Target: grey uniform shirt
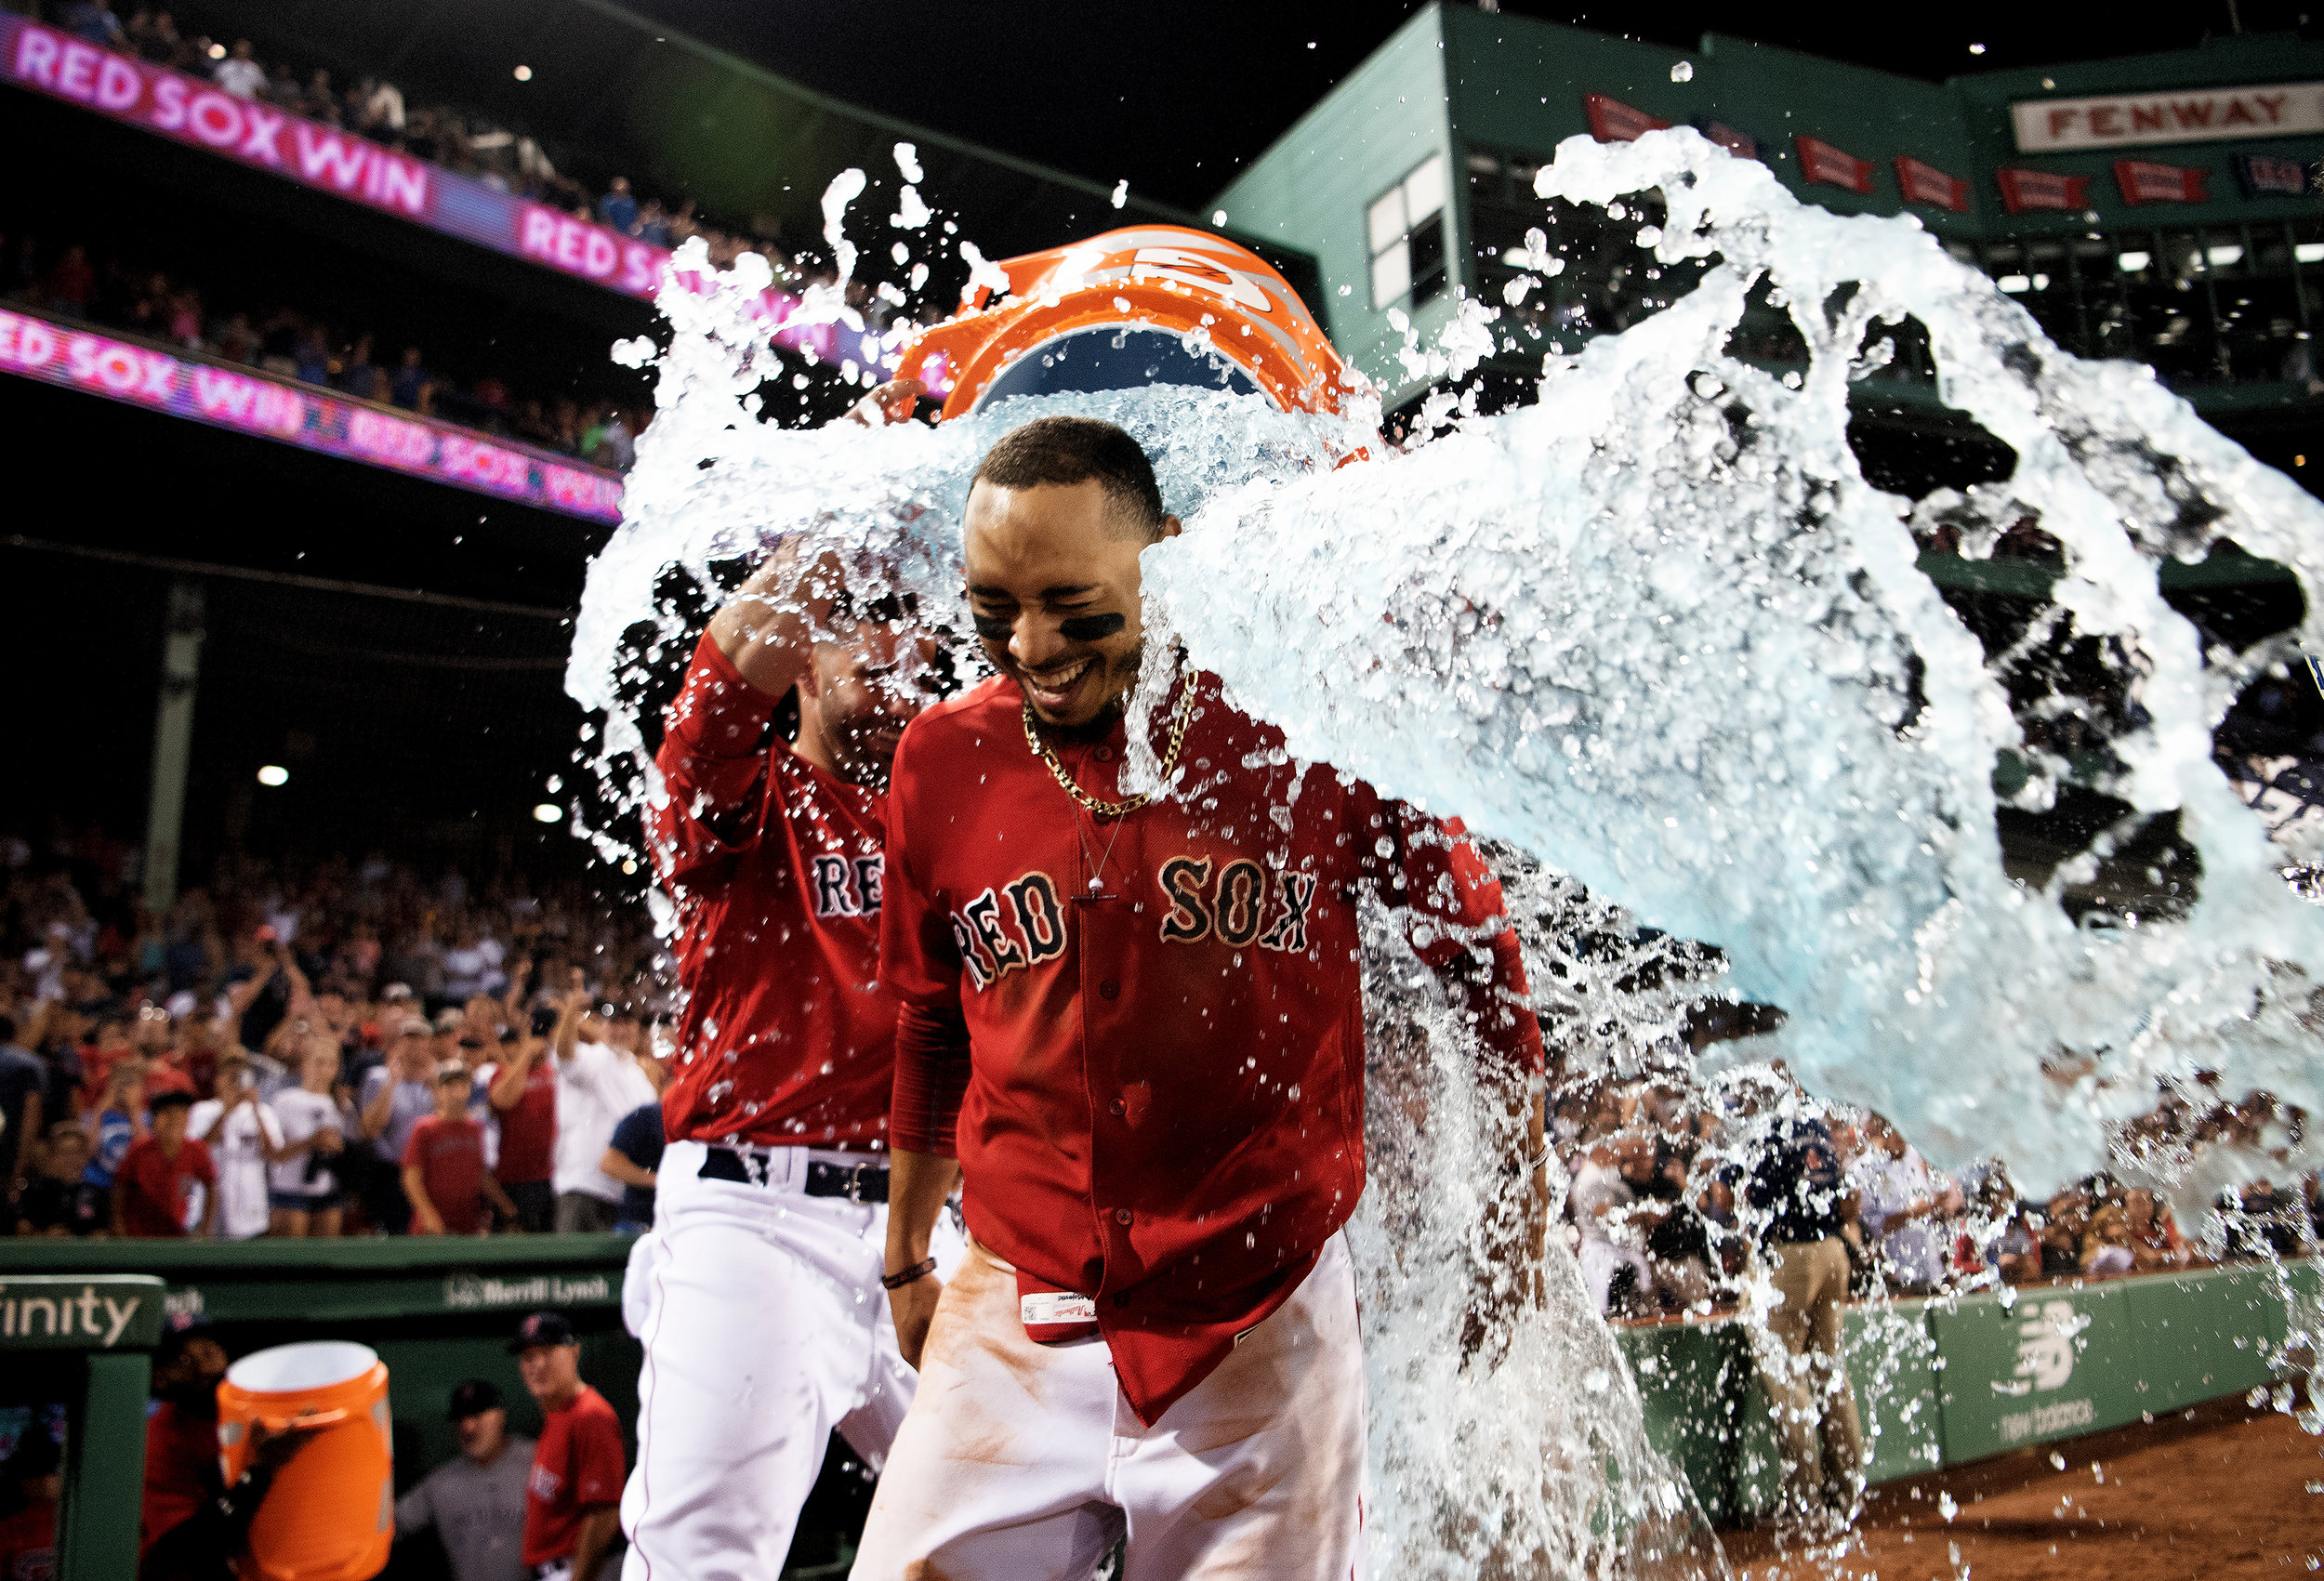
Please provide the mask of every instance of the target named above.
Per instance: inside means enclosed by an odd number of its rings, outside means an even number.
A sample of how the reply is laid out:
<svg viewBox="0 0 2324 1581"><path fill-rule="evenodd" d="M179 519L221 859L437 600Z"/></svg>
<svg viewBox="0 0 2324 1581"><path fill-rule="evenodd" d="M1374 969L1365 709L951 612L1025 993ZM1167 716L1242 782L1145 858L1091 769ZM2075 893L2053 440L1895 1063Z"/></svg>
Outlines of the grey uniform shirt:
<svg viewBox="0 0 2324 1581"><path fill-rule="evenodd" d="M528 1478L535 1449L534 1440L510 1434L498 1456L487 1467L460 1455L436 1470L398 1502L395 1520L399 1537L433 1525L448 1554L454 1581L529 1581L530 1572L522 1562Z"/></svg>

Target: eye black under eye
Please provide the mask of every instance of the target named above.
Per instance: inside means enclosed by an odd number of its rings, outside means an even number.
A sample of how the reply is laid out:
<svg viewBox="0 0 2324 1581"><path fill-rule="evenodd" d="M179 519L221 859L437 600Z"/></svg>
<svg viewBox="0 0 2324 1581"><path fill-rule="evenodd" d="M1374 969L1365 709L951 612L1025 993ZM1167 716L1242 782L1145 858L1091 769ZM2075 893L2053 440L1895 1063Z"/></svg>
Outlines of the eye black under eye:
<svg viewBox="0 0 2324 1581"><path fill-rule="evenodd" d="M1118 612L1067 618L1060 622L1060 633L1069 639L1078 641L1094 640L1118 634L1126 626L1126 616Z"/></svg>
<svg viewBox="0 0 2324 1581"><path fill-rule="evenodd" d="M998 641L1006 641L1012 634L1013 623L1005 617L991 616L972 613L973 627L980 638Z"/></svg>

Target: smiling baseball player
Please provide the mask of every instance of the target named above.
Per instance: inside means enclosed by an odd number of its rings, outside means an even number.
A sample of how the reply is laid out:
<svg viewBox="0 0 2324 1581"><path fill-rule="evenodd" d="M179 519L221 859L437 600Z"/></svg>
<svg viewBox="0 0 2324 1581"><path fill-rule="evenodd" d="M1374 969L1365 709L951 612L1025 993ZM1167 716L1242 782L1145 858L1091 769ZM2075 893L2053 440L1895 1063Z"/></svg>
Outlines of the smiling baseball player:
<svg viewBox="0 0 2324 1581"><path fill-rule="evenodd" d="M969 596L983 647L1002 675L914 720L898 749L888 806L881 982L900 1001L888 1268L899 1338L922 1381L877 1494L853 1573L858 1581L1086 1576L1119 1537L1134 1579L1223 1574L1343 1578L1360 1571L1366 1413L1353 1271L1341 1230L1364 1184L1359 890L1409 910L1413 941L1472 1025L1529 1138L1500 1266L1525 1275L1540 1253L1539 1036L1490 871L1451 830L1352 781L1288 760L1280 732L1230 707L1213 676L1181 674L1155 720L1153 748L1180 784L1152 801L1122 791L1123 700L1140 664L1139 550L1177 532L1137 442L1111 425L1063 416L1029 423L997 444L980 467L966 513ZM957 1169L972 1245L948 1285L934 1279L929 1233Z"/></svg>
<svg viewBox="0 0 2324 1581"><path fill-rule="evenodd" d="M883 879L881 791L899 732L927 699L919 685L931 645L892 601L850 600L834 558L810 559L786 546L712 619L668 718L646 817L654 870L677 908L674 953L685 995L663 1117L668 1140L659 1166L655 1229L634 1248L624 1288L625 1318L642 1343L638 1460L621 1501L628 1581L712 1581L778 1574L834 1428L875 1468L902 1419L916 1381L899 1357L879 1281L889 1175L885 1153L895 1010L875 989ZM778 702L796 684L801 706L797 744L787 746L772 729Z"/></svg>

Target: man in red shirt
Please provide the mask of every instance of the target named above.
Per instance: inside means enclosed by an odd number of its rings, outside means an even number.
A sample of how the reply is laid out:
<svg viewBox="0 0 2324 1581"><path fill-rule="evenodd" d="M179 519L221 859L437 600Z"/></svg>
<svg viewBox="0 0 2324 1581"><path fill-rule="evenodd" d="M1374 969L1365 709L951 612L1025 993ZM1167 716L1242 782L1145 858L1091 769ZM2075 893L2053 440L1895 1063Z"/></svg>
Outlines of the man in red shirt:
<svg viewBox="0 0 2324 1581"><path fill-rule="evenodd" d="M434 1073L437 1113L415 1126L402 1162L402 1182L412 1209L415 1233L471 1235L483 1227L486 1201L510 1219L517 1218L516 1205L484 1167L482 1127L466 1113L472 1079L465 1069L455 1064Z"/></svg>
<svg viewBox="0 0 2324 1581"><path fill-rule="evenodd" d="M853 1573L856 1581L1083 1574L1121 1536L1131 1574L1344 1577L1360 1568L1365 1408L1352 1264L1340 1232L1364 1187L1360 893L1401 909L1413 943L1483 1044L1488 1075L1522 1132L1493 1263L1527 1289L1541 1248L1540 1041L1495 879L1459 833L1327 769L1289 760L1281 732L1231 707L1214 676L1177 676L1150 740L1168 788L1150 799L1125 790L1123 702L1141 660L1139 550L1177 532L1136 441L1103 422L1058 416L1016 429L988 454L970 492L965 540L971 613L998 677L917 718L898 750L889 805L881 982L900 1001L888 1268L899 1336L924 1378L876 1496ZM957 1173L971 1249L942 1296L928 1264L929 1230Z"/></svg>
<svg viewBox="0 0 2324 1581"><path fill-rule="evenodd" d="M642 1343L638 1465L623 1501L631 1576L759 1576L779 1573L835 1428L876 1469L909 1403L915 1379L900 1359L878 1280L885 1232L887 1109L892 1086L893 1007L877 992L883 790L895 743L920 705L931 647L899 603L852 599L837 557L802 551L796 540L781 548L711 620L667 720L646 811L651 857L677 912L673 952L685 993L663 1109L667 1142L658 1171L655 1227L631 1254L624 1315ZM786 744L772 726L781 700L797 688L798 739Z"/></svg>
<svg viewBox="0 0 2324 1581"><path fill-rule="evenodd" d="M217 1170L206 1144L187 1135L192 1095L180 1091L165 1091L151 1100L149 1135L132 1143L116 1168L112 1189L113 1232L117 1237L174 1238L189 1234L185 1219L193 1183L198 1182L205 1188L200 1235L206 1238L215 1232L218 1209Z"/></svg>
<svg viewBox="0 0 2324 1581"><path fill-rule="evenodd" d="M598 1581L599 1566L618 1535L618 1505L626 1469L619 1418L606 1399L578 1377L579 1345L564 1316L545 1311L526 1317L508 1350L518 1357L522 1377L544 1414L543 1429L535 1444L528 1487L522 1560L543 1581Z"/></svg>
<svg viewBox="0 0 2324 1581"><path fill-rule="evenodd" d="M500 1132L495 1177L515 1206L517 1225L526 1232L544 1233L552 1230L554 1218L553 1164L556 1126L556 1082L547 1037L536 1029L520 1028L489 1082L488 1103L497 1115Z"/></svg>

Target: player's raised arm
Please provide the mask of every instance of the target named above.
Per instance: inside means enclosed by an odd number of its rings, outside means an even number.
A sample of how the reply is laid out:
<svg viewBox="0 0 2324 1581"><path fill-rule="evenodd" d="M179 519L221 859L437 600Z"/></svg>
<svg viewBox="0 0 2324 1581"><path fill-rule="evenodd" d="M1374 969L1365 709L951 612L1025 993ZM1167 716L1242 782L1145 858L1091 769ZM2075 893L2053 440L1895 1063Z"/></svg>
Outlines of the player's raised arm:
<svg viewBox="0 0 2324 1581"><path fill-rule="evenodd" d="M663 786L645 807L649 849L661 879L672 885L752 845L759 823L748 815L763 790L768 743L775 709L811 664L815 632L825 626L844 589L838 558L827 551L809 555L795 538L779 547L713 617L696 649L681 689L665 714L666 732L656 758Z"/></svg>

